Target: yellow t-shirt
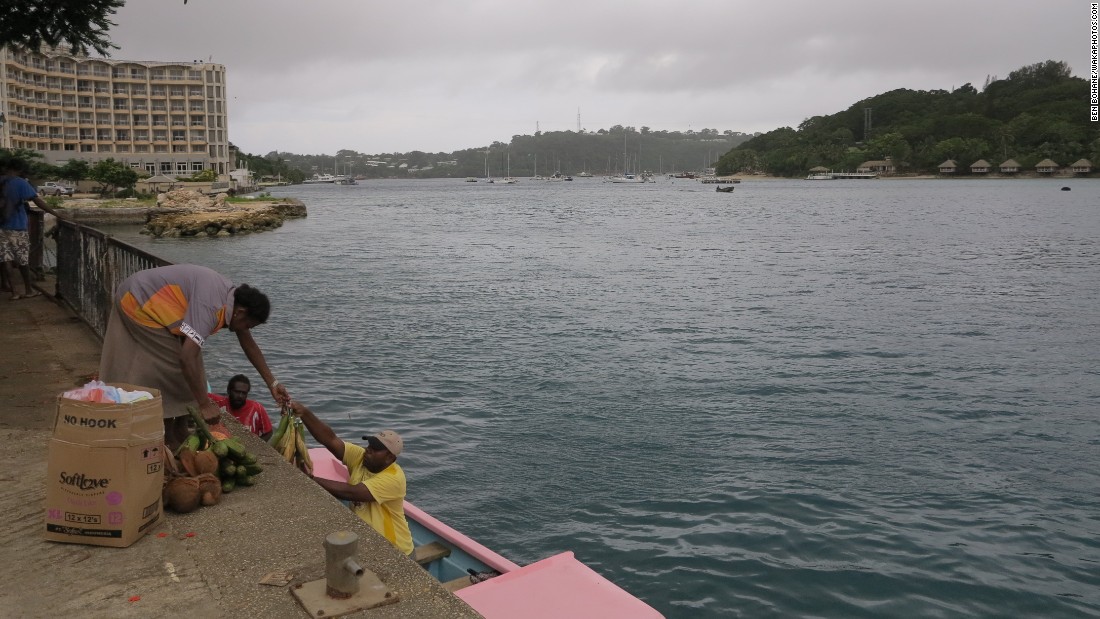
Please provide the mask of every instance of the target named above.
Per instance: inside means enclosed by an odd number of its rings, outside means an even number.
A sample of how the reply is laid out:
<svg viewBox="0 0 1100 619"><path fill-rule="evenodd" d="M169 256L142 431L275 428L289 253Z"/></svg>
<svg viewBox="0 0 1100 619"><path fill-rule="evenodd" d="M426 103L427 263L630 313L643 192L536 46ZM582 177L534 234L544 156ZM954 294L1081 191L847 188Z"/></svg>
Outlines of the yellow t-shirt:
<svg viewBox="0 0 1100 619"><path fill-rule="evenodd" d="M369 524L406 555L411 554L413 550L413 543L408 524L403 511L403 503L406 492L406 480L404 472L396 462L378 473L372 473L363 466L365 449L358 445L345 441L343 463L347 466L349 473L348 483L353 485L364 484L370 491L375 500L364 503L352 502L352 508L360 518Z"/></svg>

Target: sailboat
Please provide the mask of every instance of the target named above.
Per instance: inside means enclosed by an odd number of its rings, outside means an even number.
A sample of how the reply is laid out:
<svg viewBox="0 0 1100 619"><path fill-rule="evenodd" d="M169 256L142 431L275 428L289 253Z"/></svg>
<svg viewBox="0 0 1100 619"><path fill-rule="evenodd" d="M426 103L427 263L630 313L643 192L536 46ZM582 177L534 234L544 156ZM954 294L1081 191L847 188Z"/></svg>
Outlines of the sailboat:
<svg viewBox="0 0 1100 619"><path fill-rule="evenodd" d="M489 151L487 150L485 154L485 179L487 183L494 183L494 181L489 175L489 168L488 159Z"/></svg>
<svg viewBox="0 0 1100 619"><path fill-rule="evenodd" d="M578 177L583 178L589 178L593 176L592 174L587 171L587 163L585 159L584 164L584 170L580 173L577 174Z"/></svg>
<svg viewBox="0 0 1100 619"><path fill-rule="evenodd" d="M507 153L506 158L506 176L500 181L504 184L517 184L518 180L510 176L510 153Z"/></svg>
<svg viewBox="0 0 1100 619"><path fill-rule="evenodd" d="M537 152L534 155L534 163L533 180L545 180L544 178L538 175L537 170Z"/></svg>
<svg viewBox="0 0 1100 619"><path fill-rule="evenodd" d="M623 173L615 176L608 177L606 181L613 183L643 183L647 181L645 175L639 176L635 174L626 172L629 166L629 161L627 147L626 133L624 131L624 152Z"/></svg>

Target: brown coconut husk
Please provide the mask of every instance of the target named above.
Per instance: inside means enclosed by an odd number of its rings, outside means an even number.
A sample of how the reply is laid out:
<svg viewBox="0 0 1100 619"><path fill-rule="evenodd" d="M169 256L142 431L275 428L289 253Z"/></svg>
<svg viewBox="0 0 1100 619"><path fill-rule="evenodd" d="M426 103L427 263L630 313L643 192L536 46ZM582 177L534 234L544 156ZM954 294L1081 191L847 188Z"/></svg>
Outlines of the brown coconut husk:
<svg viewBox="0 0 1100 619"><path fill-rule="evenodd" d="M198 479L193 477L177 477L166 484L162 494L166 508L179 513L188 513L198 508L201 502L200 483Z"/></svg>
<svg viewBox="0 0 1100 619"><path fill-rule="evenodd" d="M178 455L178 459L182 469L188 477L196 477L199 473L195 459L197 453L188 449L182 449Z"/></svg>
<svg viewBox="0 0 1100 619"><path fill-rule="evenodd" d="M219 462L217 456L211 451L205 450L194 453L192 461L195 469L195 475L200 476L208 474L214 474L218 471Z"/></svg>
<svg viewBox="0 0 1100 619"><path fill-rule="evenodd" d="M203 474L198 477L200 494L200 501L202 505L207 506L214 505L219 502L222 492L221 480L215 474Z"/></svg>
<svg viewBox="0 0 1100 619"><path fill-rule="evenodd" d="M173 477L181 475L181 466L177 458L171 451L162 446L162 450L166 481L170 480Z"/></svg>

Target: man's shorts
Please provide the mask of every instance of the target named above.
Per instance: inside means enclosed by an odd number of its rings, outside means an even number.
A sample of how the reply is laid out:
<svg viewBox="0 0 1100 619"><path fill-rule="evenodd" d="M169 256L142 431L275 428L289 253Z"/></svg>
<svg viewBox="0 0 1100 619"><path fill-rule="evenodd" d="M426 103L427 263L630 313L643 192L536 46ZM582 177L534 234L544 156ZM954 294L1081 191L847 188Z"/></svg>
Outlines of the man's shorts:
<svg viewBox="0 0 1100 619"><path fill-rule="evenodd" d="M0 230L0 261L6 262L10 261L15 263L19 266L29 266L30 241L28 231L24 230L20 231L16 230Z"/></svg>

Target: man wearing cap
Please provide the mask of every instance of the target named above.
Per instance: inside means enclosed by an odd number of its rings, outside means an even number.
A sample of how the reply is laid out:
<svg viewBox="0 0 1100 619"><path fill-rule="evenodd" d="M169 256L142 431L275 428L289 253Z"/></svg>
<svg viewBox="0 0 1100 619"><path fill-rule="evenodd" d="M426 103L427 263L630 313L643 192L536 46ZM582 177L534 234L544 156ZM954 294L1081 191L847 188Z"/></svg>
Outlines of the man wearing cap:
<svg viewBox="0 0 1100 619"><path fill-rule="evenodd" d="M413 552L413 542L403 508L406 486L405 474L396 461L403 449L403 441L397 433L391 430L384 430L374 435L364 436L365 447L339 439L333 430L300 402L292 402L293 413L301 418L310 434L348 468L349 475L347 483L314 477L315 481L336 498L352 502L353 509L360 518L369 524L407 556Z"/></svg>

